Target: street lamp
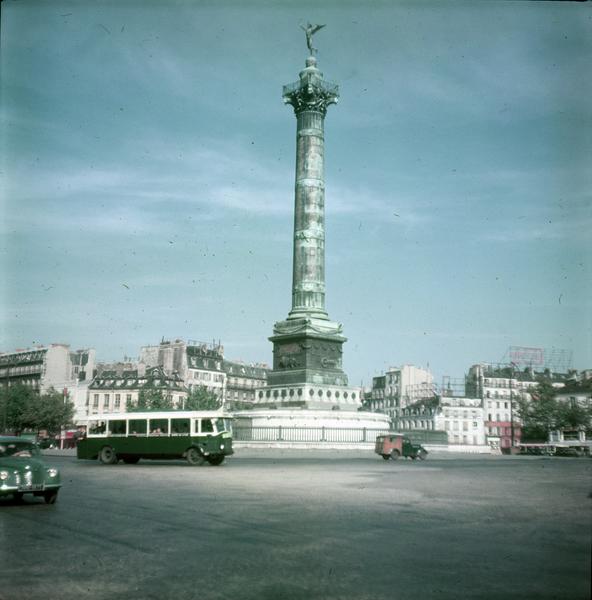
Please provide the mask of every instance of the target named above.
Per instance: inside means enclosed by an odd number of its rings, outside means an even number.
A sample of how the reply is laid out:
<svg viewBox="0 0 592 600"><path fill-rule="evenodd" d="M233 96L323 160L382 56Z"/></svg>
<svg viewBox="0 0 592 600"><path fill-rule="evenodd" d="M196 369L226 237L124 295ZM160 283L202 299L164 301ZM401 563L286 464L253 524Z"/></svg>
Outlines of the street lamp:
<svg viewBox="0 0 592 600"><path fill-rule="evenodd" d="M515 436L514 427L513 402L513 392L512 383L515 371L515 369L517 366L514 362L510 362L510 378L509 382L510 394L510 409L511 431L511 446L510 453L512 453L514 446L514 440Z"/></svg>

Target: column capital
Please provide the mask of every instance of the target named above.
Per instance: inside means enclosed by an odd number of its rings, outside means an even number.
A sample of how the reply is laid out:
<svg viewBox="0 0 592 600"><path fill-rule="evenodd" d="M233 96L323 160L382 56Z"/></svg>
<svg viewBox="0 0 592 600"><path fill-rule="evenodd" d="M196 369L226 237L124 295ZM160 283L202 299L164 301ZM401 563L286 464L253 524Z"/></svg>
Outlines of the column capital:
<svg viewBox="0 0 592 600"><path fill-rule="evenodd" d="M314 111L321 112L324 116L329 105L337 103L339 96L339 90L338 85L328 82L323 79L323 74L316 66L316 59L313 57L309 57L306 62L307 66L299 73L300 78L299 81L283 86L283 97L284 103L292 105L296 114L305 111Z"/></svg>

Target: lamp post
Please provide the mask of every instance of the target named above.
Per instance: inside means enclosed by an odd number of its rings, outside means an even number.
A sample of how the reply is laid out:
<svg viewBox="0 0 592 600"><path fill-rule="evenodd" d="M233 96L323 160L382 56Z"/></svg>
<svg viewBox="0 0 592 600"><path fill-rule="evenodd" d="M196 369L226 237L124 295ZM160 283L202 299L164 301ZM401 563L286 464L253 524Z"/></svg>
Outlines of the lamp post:
<svg viewBox="0 0 592 600"><path fill-rule="evenodd" d="M510 378L509 382L510 396L510 418L511 424L510 422L511 428L511 446L510 453L512 453L514 446L515 437L514 426L513 403L513 389L512 384L515 370L514 370L517 365L513 362L510 362Z"/></svg>

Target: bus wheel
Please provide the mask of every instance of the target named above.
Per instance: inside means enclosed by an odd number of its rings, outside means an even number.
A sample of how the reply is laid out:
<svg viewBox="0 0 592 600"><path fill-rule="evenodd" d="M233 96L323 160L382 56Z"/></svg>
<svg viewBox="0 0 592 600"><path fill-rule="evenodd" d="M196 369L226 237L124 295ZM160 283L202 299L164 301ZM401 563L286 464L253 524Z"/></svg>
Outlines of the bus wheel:
<svg viewBox="0 0 592 600"><path fill-rule="evenodd" d="M223 455L212 455L207 457L207 460L211 465L216 466L221 465L224 460L225 456Z"/></svg>
<svg viewBox="0 0 592 600"><path fill-rule="evenodd" d="M186 458L189 464L195 466L203 465L205 461L203 456L199 449L195 447L192 447L187 450L186 454Z"/></svg>
<svg viewBox="0 0 592 600"><path fill-rule="evenodd" d="M113 464L117 462L117 456L113 448L109 446L104 446L101 450L99 454L99 459L102 464L109 465Z"/></svg>
<svg viewBox="0 0 592 600"><path fill-rule="evenodd" d="M384 460L388 460L390 459L390 455L387 454L383 454L381 455Z"/></svg>
<svg viewBox="0 0 592 600"><path fill-rule="evenodd" d="M124 457L123 458L123 462L126 464L136 464L139 462L140 458L141 457L135 456L126 456Z"/></svg>
<svg viewBox="0 0 592 600"><path fill-rule="evenodd" d="M397 460L400 456L400 452L398 450L394 449L391 453L391 457L393 460Z"/></svg>

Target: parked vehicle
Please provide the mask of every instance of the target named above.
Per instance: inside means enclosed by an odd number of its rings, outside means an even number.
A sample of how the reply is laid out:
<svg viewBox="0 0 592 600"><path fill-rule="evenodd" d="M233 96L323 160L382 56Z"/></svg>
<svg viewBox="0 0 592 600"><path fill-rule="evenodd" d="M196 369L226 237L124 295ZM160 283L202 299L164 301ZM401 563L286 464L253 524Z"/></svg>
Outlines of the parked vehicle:
<svg viewBox="0 0 592 600"><path fill-rule="evenodd" d="M51 504L56 502L61 483L60 476L58 469L47 466L42 460L40 450L37 444L30 440L12 436L0 437L0 496L12 495L14 499L21 500L24 494L31 494L44 497L46 503Z"/></svg>
<svg viewBox="0 0 592 600"><path fill-rule="evenodd" d="M395 433L393 434L386 434L377 436L375 446L375 453L380 454L385 461L391 459L396 460L401 457L424 460L427 456L428 452L424 447L419 444L414 444L406 435Z"/></svg>
<svg viewBox="0 0 592 600"><path fill-rule="evenodd" d="M206 462L215 466L220 465L228 455L233 454L232 444L231 421L228 415L212 411L154 411L106 414L88 420L86 437L77 442L77 458L82 459L97 459L104 464L114 464L121 460L129 464L135 464L141 459L173 459L184 458L192 465L200 465Z"/></svg>
<svg viewBox="0 0 592 600"><path fill-rule="evenodd" d="M519 444L520 450L520 454L528 454L552 456L590 457L592 455L590 442L583 442L567 441L565 442L523 443Z"/></svg>

